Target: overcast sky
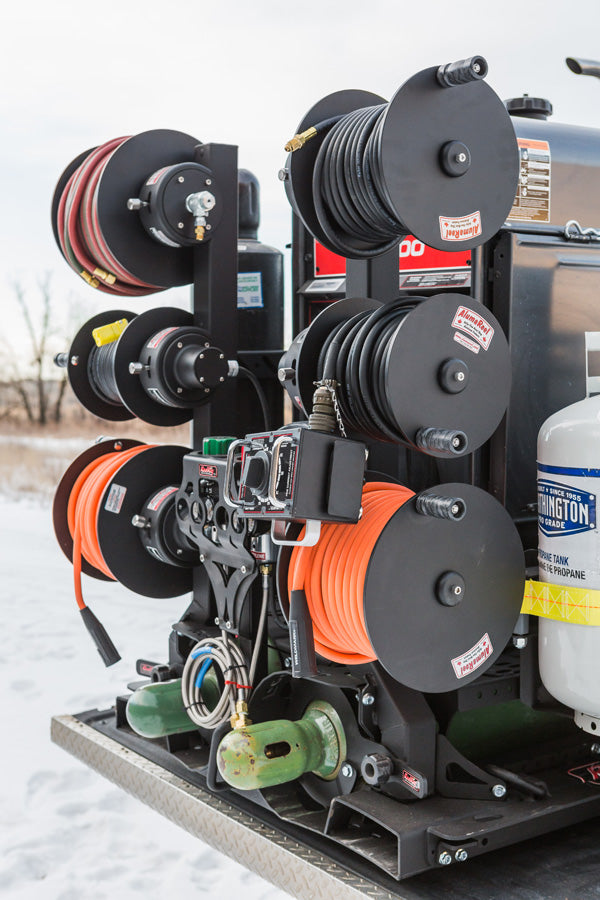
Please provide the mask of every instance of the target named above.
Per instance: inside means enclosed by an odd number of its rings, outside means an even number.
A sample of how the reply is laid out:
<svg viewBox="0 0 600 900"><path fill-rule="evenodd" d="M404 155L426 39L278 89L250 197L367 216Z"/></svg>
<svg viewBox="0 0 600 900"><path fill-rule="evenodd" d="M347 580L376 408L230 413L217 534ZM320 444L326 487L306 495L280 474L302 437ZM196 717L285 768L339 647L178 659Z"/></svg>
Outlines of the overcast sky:
<svg viewBox="0 0 600 900"><path fill-rule="evenodd" d="M105 0L97 3L31 0L10 5L2 16L0 177L1 181L1 247L0 300L4 314L11 314L10 283L16 278L31 284L42 271L53 270L58 307L74 294L92 306L90 314L107 306L104 297L91 290L69 270L54 243L48 213L55 182L69 161L84 150L118 136L156 128L174 128L203 140L238 144L240 165L256 172L262 187L261 239L282 249L290 237L290 211L277 172L284 160L283 145L312 103L338 89L362 88L389 98L404 80L422 68L481 53L489 62L488 82L503 99L526 92L552 100L555 120L600 128L600 80L574 76L563 63L566 55L600 59L600 0L497 0L455 0L346 0L337 4L321 0L303 0L297 3L257 0L208 3L204 0ZM15 345L19 345L20 326L14 325ZM153 305L169 301L156 296Z"/></svg>

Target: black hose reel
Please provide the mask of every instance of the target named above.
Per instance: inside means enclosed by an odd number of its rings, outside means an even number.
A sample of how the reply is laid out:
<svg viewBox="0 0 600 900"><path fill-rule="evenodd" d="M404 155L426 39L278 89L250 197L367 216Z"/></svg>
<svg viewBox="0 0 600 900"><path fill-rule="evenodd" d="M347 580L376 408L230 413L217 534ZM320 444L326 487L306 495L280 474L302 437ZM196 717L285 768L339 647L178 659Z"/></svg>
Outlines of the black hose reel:
<svg viewBox="0 0 600 900"><path fill-rule="evenodd" d="M121 309L100 313L87 322L76 335L68 353L59 355L55 361L66 368L73 391L84 407L101 418L113 421L120 421L137 417L153 425L176 425L191 420L194 409L214 399L215 392L230 374L230 365L223 352L213 345L209 335L194 325L192 314L178 308L161 307L137 314ZM116 339L98 345L94 336L101 330L113 325L123 329Z"/></svg>
<svg viewBox="0 0 600 900"><path fill-rule="evenodd" d="M513 127L502 101L482 79L487 72L487 62L480 56L456 63L425 69L406 81L388 104L378 95L362 91L340 91L321 99L302 119L296 136L285 147L291 151L281 175L291 205L313 236L330 250L347 258L368 258L386 252L409 233L438 250L471 249L490 239L502 226L513 204L519 172L519 155Z"/></svg>
<svg viewBox="0 0 600 900"><path fill-rule="evenodd" d="M427 298L402 299L385 305L368 298L351 298L338 301L321 312L306 330L299 334L280 362L279 376L297 408L308 414L312 408L315 382L333 386L341 420L348 432L375 440L405 445L437 457L463 456L481 446L497 427L508 405L511 381L509 347L501 328L491 311L472 298L451 292Z"/></svg>

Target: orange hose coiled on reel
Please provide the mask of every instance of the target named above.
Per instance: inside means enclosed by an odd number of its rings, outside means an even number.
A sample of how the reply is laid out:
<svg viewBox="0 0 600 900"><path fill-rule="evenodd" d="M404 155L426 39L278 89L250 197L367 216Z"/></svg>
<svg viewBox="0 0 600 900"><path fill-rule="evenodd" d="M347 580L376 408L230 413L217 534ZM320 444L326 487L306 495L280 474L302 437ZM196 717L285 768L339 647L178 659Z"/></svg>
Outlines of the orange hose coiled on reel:
<svg viewBox="0 0 600 900"><path fill-rule="evenodd" d="M99 508L105 491L110 481L123 464L152 445L143 444L124 451L117 451L106 454L92 461L80 474L74 484L69 496L67 512L68 525L73 541L73 564L75 595L80 611L86 607L82 594L81 578L83 558L110 579L115 580L103 557L98 539L97 526Z"/></svg>
<svg viewBox="0 0 600 900"><path fill-rule="evenodd" d="M389 519L415 494L407 488L397 484L373 482L365 484L362 496L362 517L357 524L323 524L319 542L313 547L295 547L291 554L288 576L288 591L304 590L313 626L315 651L333 662L356 665L374 661L376 657L366 631L363 604L364 583L372 552Z"/></svg>

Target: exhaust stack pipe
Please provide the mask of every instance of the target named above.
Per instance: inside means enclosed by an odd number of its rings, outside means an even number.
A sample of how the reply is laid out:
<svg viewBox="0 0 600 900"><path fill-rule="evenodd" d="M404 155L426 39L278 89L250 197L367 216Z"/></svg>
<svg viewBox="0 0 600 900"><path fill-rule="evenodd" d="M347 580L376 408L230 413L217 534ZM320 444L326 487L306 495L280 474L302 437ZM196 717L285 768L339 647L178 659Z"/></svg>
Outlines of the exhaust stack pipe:
<svg viewBox="0 0 600 900"><path fill-rule="evenodd" d="M577 75L586 75L600 78L600 62L592 60L588 60L569 57L565 60L570 70Z"/></svg>

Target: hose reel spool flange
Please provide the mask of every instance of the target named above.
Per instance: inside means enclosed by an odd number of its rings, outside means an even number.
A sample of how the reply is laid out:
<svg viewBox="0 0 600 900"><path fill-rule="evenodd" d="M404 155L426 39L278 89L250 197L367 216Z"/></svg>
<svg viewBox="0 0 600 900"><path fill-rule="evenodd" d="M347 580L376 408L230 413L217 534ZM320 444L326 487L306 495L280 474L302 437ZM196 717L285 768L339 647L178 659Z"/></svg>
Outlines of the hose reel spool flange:
<svg viewBox="0 0 600 900"><path fill-rule="evenodd" d="M440 250L471 249L484 243L500 229L513 205L519 171L519 156L513 127L503 103L491 88L481 79L444 88L437 79L438 66L419 72L403 84L387 106L376 138L384 198L404 227L404 234L412 234L427 245ZM341 252L330 241L319 217L313 194L319 187L312 180L318 153L327 133L325 129L287 158L285 187L290 203L314 237L333 252ZM380 96L360 91L341 91L324 98L311 108L298 127L298 132L304 132L329 118L386 102ZM358 259L364 248L357 243Z"/></svg>
<svg viewBox="0 0 600 900"><path fill-rule="evenodd" d="M447 692L468 684L493 664L508 643L521 608L525 575L522 545L512 520L503 507L483 490L466 484L452 483L437 486L430 491L439 497L462 498L467 509L459 520L420 514L417 510L417 498L405 503L386 525L372 553L365 580L364 595L365 622L370 641L379 660L390 675L406 686L425 693ZM449 590L460 588L460 602L448 602Z"/></svg>

